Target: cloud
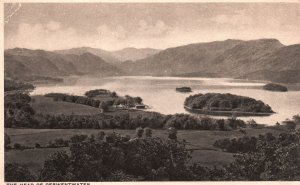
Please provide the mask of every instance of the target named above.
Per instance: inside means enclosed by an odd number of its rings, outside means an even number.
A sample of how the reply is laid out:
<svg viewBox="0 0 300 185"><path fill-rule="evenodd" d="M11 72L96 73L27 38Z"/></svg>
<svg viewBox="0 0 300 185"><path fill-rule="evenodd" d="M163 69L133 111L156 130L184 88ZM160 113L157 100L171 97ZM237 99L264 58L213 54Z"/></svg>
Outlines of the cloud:
<svg viewBox="0 0 300 185"><path fill-rule="evenodd" d="M243 11L234 11L233 14L220 14L215 17L212 17L210 20L221 26L234 26L235 28L244 27L249 27L253 26L253 21L252 17L248 15Z"/></svg>
<svg viewBox="0 0 300 185"><path fill-rule="evenodd" d="M35 24L33 25L25 23L20 24L16 35L11 36L7 42L4 43L10 47L22 47L36 49L48 49L50 50L58 48L71 47L78 42L79 36L75 30L71 28L61 29L60 27L60 23L51 21L45 25L41 24Z"/></svg>
<svg viewBox="0 0 300 185"><path fill-rule="evenodd" d="M230 38L247 40L263 38L277 38L285 44L298 43L300 42L299 38L300 30L298 27L288 27L288 25L283 29L282 23L274 19L265 24L265 27L256 27L251 19L241 12L235 12L235 14L229 15L219 15L213 18L209 18L210 22L205 22L210 25L205 28L204 24L193 27L182 27L178 26L171 27L161 20L157 20L152 24L144 20L139 20L137 25L129 30L119 25L114 25L102 24L95 27L94 33L84 34L71 27L66 27L59 22L51 21L44 24L31 24L23 23L19 25L16 33L5 38L5 48L22 47L32 49L41 49L50 50L65 49L85 46L110 50L116 50L128 47L135 47L140 48L149 47L161 49L199 42L208 42L218 40L225 40Z"/></svg>
<svg viewBox="0 0 300 185"><path fill-rule="evenodd" d="M138 36L147 37L158 37L163 36L169 31L169 27L161 20L157 20L157 22L156 23L152 25L148 24L145 20L140 20L139 23L139 28L137 30L137 34Z"/></svg>
<svg viewBox="0 0 300 185"><path fill-rule="evenodd" d="M126 38L127 33L123 27L122 26L118 26L114 29L111 28L104 24L100 26L96 29L101 39L113 39L122 40Z"/></svg>
<svg viewBox="0 0 300 185"><path fill-rule="evenodd" d="M110 26L103 24L95 28L95 33L83 35L76 30L70 27L63 27L60 22L50 21L45 24L33 24L21 23L19 26L16 34L6 39L5 48L21 47L35 49L41 49L52 50L69 48L87 46L112 50L121 49L125 47L145 47L152 43L159 44L171 29L162 21L158 20L152 25L141 19L136 27L136 28L130 31L124 29L121 25L115 26Z"/></svg>

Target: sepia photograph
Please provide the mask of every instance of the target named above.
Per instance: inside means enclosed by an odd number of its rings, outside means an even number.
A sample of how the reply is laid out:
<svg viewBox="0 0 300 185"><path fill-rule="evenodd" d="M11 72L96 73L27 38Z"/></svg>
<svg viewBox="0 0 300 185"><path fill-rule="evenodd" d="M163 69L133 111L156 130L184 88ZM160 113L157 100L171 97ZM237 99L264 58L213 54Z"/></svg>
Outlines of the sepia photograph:
<svg viewBox="0 0 300 185"><path fill-rule="evenodd" d="M52 2L42 1L30 2L3 2L3 56L2 71L4 88L3 95L3 146L2 153L4 157L3 172L4 182L40 182L86 182L96 182L221 181L300 181L300 1L284 2L217 2L150 2Z"/></svg>

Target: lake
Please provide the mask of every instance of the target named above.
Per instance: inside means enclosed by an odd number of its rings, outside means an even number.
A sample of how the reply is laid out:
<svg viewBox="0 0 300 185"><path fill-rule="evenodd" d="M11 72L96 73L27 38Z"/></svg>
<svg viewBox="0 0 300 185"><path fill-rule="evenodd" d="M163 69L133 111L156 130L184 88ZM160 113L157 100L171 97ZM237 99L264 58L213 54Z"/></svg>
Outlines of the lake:
<svg viewBox="0 0 300 185"><path fill-rule="evenodd" d="M266 84L264 82L241 80L225 78L192 78L170 77L131 76L119 77L109 77L105 78L85 76L78 77L75 76L66 78L63 83L54 85L37 85L36 89L30 94L35 95L41 95L52 92L57 92L78 95L83 95L86 91L99 88L107 89L112 91L116 91L119 95L124 96L122 95L140 96L146 104L152 107L148 110L159 112L164 114L189 113L183 108L183 103L186 97L193 94L202 93L228 93L251 97L258 100L262 100L264 103L269 104L276 113L270 116L264 117L238 117L241 119L246 120L253 119L259 123L271 125L284 120L300 113L300 91L278 92L274 92L262 90L262 86ZM189 93L179 93L175 91L175 87L181 87L184 86L188 86L192 88L193 92Z"/></svg>

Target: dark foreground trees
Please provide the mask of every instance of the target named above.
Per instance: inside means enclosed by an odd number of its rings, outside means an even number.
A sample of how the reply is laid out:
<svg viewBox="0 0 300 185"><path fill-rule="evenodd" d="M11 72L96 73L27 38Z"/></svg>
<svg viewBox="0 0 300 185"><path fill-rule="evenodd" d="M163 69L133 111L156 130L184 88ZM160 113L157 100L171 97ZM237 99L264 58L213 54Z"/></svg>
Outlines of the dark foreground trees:
<svg viewBox="0 0 300 185"><path fill-rule="evenodd" d="M298 131L293 133L284 133L279 135L279 137L275 137L271 134L263 135L259 137L257 142L255 151L245 153L236 155L236 160L226 168L224 179L229 180L299 180L300 176L300 143L299 145L300 138L300 134Z"/></svg>
<svg viewBox="0 0 300 185"><path fill-rule="evenodd" d="M169 139L165 141L159 138L147 137L143 138L139 135L135 138L131 139L127 136L122 136L116 133L112 133L105 137L87 138L86 140L79 142L75 141L72 143L70 148L71 154L69 155L65 152L58 152L51 155L48 160L45 161L44 167L39 177L39 180L44 181L97 181L128 180L189 180L188 166L187 165L190 159L190 153L185 147L184 143Z"/></svg>
<svg viewBox="0 0 300 185"><path fill-rule="evenodd" d="M6 164L5 167L5 181L8 182L17 182L24 181L22 182L31 181L35 181L36 179L36 177L32 175L28 168L15 163L11 163L13 164Z"/></svg>
<svg viewBox="0 0 300 185"><path fill-rule="evenodd" d="M236 154L234 162L226 166L215 168L209 168L196 163L194 164L190 163L191 153L186 147L184 142L178 141L174 128L168 131L169 136L166 140L151 137L140 132L141 129L137 129L137 136L132 138L115 133L105 135L102 131L96 136L75 136L70 142L70 151L57 152L50 155L48 159L44 162L44 167L36 179L31 175L26 168L13 164L6 164L5 171L6 181L110 181L159 181L166 180L173 181L232 180L299 180L300 175L299 132L293 132L281 134L276 137L271 134L262 135L256 139L255 150Z"/></svg>
<svg viewBox="0 0 300 185"><path fill-rule="evenodd" d="M59 179L63 180L108 181L117 179L122 181L137 180L155 181L160 180L177 180L175 181L199 180L294 180L300 177L300 163L299 142L300 136L299 132L291 132L289 133L283 133L276 137L271 134L262 135L255 139L255 149L241 153L235 155L235 161L229 165L218 168L210 168L197 164L190 164L191 152L185 147L185 143L178 141L176 137L168 137L169 139L165 141L159 138L146 137L144 138L139 135L133 139L114 133L106 136L104 140L89 140L72 144L70 157L66 153L56 154L46 162L43 170L46 174L41 173L40 180L50 180L54 175L49 175L49 171L65 175ZM248 138L244 138L245 144L254 145ZM175 128L169 130L168 134L171 136L176 135L176 132L169 132ZM57 164L64 164L64 167L54 165Z"/></svg>
<svg viewBox="0 0 300 185"><path fill-rule="evenodd" d="M168 131L169 136L167 140L163 140L159 138L154 138L148 135L144 136L138 132L138 128L136 138L131 138L127 136L123 136L114 132L106 136L102 131L96 136L74 136L70 144L70 152L65 151L61 152L52 153L45 162L40 174L37 179L29 172L27 168L16 164L5 164L5 180L8 181L158 181L165 180L174 181L231 180L299 180L300 174L300 143L299 145L300 132L283 133L276 137L271 134L262 135L257 138L254 151L244 151L235 155L235 161L229 165L217 168L209 168L196 163L194 164L190 163L191 153L186 147L184 142L178 141L177 137L172 137L177 134L173 128ZM250 139L244 138L240 141L246 141L245 145L249 144Z"/></svg>

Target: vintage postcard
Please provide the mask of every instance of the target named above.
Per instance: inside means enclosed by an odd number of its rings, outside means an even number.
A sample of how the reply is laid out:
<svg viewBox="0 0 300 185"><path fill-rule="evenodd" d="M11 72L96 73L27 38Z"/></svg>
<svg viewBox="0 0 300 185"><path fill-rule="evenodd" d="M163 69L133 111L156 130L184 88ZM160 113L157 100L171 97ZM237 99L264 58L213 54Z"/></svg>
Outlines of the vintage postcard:
<svg viewBox="0 0 300 185"><path fill-rule="evenodd" d="M56 1L4 1L2 5L3 13L2 26L4 42L2 56L3 111L2 144L2 183L9 185L88 185L103 182L164 182L209 181L300 181L300 2L259 1L237 2L217 1L213 2L155 1L151 2L135 1L122 2L118 1L73 1L64 2Z"/></svg>

